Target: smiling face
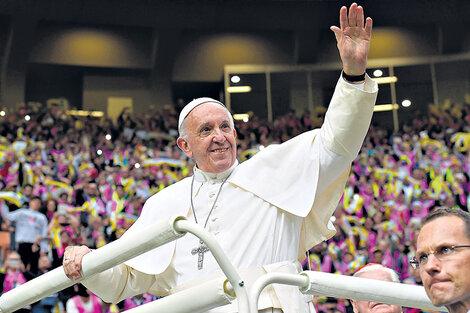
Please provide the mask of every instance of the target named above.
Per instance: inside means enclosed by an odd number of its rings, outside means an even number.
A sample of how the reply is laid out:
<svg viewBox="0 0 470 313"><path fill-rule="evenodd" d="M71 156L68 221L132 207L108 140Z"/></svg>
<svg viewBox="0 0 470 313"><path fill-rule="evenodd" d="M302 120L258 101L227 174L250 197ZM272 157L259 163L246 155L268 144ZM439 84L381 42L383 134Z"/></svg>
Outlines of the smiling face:
<svg viewBox="0 0 470 313"><path fill-rule="evenodd" d="M400 306L380 303L367 301L360 301L352 300L353 309L355 313L400 313L402 310ZM392 280L389 273L388 273L381 269L362 273L356 277L388 281L392 282Z"/></svg>
<svg viewBox="0 0 470 313"><path fill-rule="evenodd" d="M463 245L470 245L470 238L467 237L463 220L456 216L444 216L435 219L425 224L420 231L417 242L417 256L427 253L429 254L427 262L419 268L421 278L426 291L433 304L437 306L444 305L451 308L464 308L464 313L470 308L470 248L457 248L452 255L444 261L439 261L432 252L438 250L444 246Z"/></svg>
<svg viewBox="0 0 470 313"><path fill-rule="evenodd" d="M193 109L185 119L184 124L186 136L178 138L177 143L181 150L189 157L194 159L199 169L212 173L220 173L230 168L234 163L236 159L236 132L231 125L228 111L219 104L208 102L200 105Z"/></svg>

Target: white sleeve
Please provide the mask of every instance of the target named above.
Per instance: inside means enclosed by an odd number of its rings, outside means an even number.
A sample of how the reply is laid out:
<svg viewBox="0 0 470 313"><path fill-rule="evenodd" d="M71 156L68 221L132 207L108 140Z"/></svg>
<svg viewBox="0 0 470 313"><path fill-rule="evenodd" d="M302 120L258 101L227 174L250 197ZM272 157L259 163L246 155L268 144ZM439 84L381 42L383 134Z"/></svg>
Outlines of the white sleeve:
<svg viewBox="0 0 470 313"><path fill-rule="evenodd" d="M138 271L128 266L121 264L89 278L81 282L85 287L98 296L105 302L110 303L117 303L122 300L135 295L147 292L155 282L155 275L146 274Z"/></svg>

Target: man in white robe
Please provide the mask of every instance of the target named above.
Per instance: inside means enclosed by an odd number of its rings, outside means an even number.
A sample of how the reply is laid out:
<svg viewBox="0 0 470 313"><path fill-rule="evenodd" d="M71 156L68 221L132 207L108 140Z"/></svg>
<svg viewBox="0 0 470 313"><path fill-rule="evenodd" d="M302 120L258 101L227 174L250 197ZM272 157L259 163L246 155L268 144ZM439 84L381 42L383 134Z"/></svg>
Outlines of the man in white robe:
<svg viewBox="0 0 470 313"><path fill-rule="evenodd" d="M272 271L295 273L299 270L295 260L304 258L306 251L320 241L330 238L336 231L329 220L342 194L351 163L359 152L370 123L377 92L377 85L369 77L364 77L373 21L368 17L364 23L363 7L352 4L349 11L344 6L340 11L340 28L333 27L343 65L343 70L321 128L300 135L282 144L270 146L240 165L236 159L236 135L232 118L223 104L211 98L197 99L188 104L181 113L179 122L180 130L178 145L187 156L196 160L194 175L162 190L147 201L140 217L127 233L175 215L183 215L204 227L216 237L227 255L248 285L261 274ZM195 285L213 275L219 268L210 253L205 253L202 263L198 261L198 255L190 253L199 246L199 240L193 236L187 235L174 242L169 243L82 282L88 288L107 302L116 302L132 295L147 292L164 295ZM275 285L265 289L260 298L259 309L276 309L280 312L308 312L308 307L297 287ZM90 250L83 246L66 250L63 266L67 275L74 279L80 278L81 258ZM237 312L237 304L214 309L209 312Z"/></svg>

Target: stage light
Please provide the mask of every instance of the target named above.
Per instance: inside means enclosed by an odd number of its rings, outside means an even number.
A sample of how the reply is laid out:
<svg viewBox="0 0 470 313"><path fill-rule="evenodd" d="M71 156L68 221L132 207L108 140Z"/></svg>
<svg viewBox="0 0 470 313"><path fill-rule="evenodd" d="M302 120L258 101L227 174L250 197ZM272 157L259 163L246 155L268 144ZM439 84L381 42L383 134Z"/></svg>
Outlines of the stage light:
<svg viewBox="0 0 470 313"><path fill-rule="evenodd" d="M244 93L251 92L252 89L251 86L230 86L232 87L228 87L227 90L230 93Z"/></svg>
<svg viewBox="0 0 470 313"><path fill-rule="evenodd" d="M6 114L6 112L2 110L1 112L0 110L0 116L5 116Z"/></svg>
<svg viewBox="0 0 470 313"><path fill-rule="evenodd" d="M237 84L235 83L239 83L241 79L240 78L239 76L235 75L231 77L231 82Z"/></svg>
<svg viewBox="0 0 470 313"><path fill-rule="evenodd" d="M379 69L375 70L374 69L373 75L376 77L381 77L383 75L383 71Z"/></svg>
<svg viewBox="0 0 470 313"><path fill-rule="evenodd" d="M99 156L103 154L101 153L103 153L101 149L98 149L97 151L97 155L99 155Z"/></svg>
<svg viewBox="0 0 470 313"><path fill-rule="evenodd" d="M245 122L248 122L249 120L249 114L245 113L241 114L234 114L233 117L235 120L241 120Z"/></svg>
<svg viewBox="0 0 470 313"><path fill-rule="evenodd" d="M111 135L109 134L108 133L105 137L105 139L109 141L110 139L111 141Z"/></svg>
<svg viewBox="0 0 470 313"><path fill-rule="evenodd" d="M404 99L406 100L403 100L401 104L402 104L403 107L409 107L411 105L411 101L408 99Z"/></svg>
<svg viewBox="0 0 470 313"><path fill-rule="evenodd" d="M383 104L381 105L375 105L374 108L374 112L389 111L394 109L398 109L399 108L398 104Z"/></svg>
<svg viewBox="0 0 470 313"><path fill-rule="evenodd" d="M25 115L24 119L27 121L29 121L31 119L30 115Z"/></svg>
<svg viewBox="0 0 470 313"><path fill-rule="evenodd" d="M383 77L371 78L379 84L383 84L396 83L398 79L397 78L396 76L392 76L388 77Z"/></svg>
<svg viewBox="0 0 470 313"><path fill-rule="evenodd" d="M134 167L137 168L137 169L141 167L140 163L135 163Z"/></svg>

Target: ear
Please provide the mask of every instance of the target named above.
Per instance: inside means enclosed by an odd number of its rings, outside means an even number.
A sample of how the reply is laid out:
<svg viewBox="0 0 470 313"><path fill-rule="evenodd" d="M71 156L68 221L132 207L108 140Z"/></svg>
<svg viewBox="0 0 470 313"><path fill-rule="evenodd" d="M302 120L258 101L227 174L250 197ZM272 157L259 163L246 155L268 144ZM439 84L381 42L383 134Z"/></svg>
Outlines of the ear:
<svg viewBox="0 0 470 313"><path fill-rule="evenodd" d="M184 152L187 157L192 158L192 156L193 154L188 142L184 139L181 137L180 136L177 140L177 144L180 149Z"/></svg>
<svg viewBox="0 0 470 313"><path fill-rule="evenodd" d="M350 300L351 303L353 308L353 312L355 313L359 313L356 302L355 300Z"/></svg>

